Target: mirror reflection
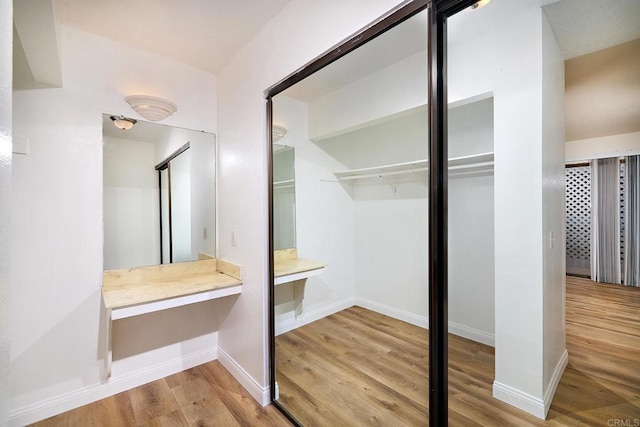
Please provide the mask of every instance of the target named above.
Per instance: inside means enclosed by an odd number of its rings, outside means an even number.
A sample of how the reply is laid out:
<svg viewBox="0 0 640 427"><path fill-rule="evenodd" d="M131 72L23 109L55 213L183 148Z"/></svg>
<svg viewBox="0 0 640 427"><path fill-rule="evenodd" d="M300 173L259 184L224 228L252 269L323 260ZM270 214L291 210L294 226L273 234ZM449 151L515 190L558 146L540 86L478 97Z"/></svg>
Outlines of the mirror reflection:
<svg viewBox="0 0 640 427"><path fill-rule="evenodd" d="M291 248L295 248L296 244L295 181L295 163L294 148L283 145L273 144L273 210L274 232L273 238L275 250L279 250Z"/></svg>
<svg viewBox="0 0 640 427"><path fill-rule="evenodd" d="M273 98L273 123L286 123L288 137L295 135L297 254L327 264L324 273L288 283L278 281L278 258L274 261L276 274L274 296L276 401L303 425L362 425L373 420L379 425L424 425L428 415L428 333L426 327L427 305L427 207L426 164L427 160L426 13L420 13ZM275 222L277 205L274 192L274 244L278 239Z"/></svg>
<svg viewBox="0 0 640 427"><path fill-rule="evenodd" d="M108 114L103 114L103 209L104 231L104 269L109 270L196 260L215 256L216 240L215 230L216 212L215 168L216 162L215 134L140 121L128 130L116 128Z"/></svg>

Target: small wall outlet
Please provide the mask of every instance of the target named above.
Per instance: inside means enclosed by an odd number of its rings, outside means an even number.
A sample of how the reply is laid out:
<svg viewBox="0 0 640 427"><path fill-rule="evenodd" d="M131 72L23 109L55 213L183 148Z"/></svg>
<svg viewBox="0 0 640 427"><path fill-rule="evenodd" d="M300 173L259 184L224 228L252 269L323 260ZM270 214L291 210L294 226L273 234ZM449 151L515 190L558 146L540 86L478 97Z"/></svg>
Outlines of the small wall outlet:
<svg viewBox="0 0 640 427"><path fill-rule="evenodd" d="M238 239L237 232L236 230L232 230L231 233L231 243L233 247L236 247L237 245Z"/></svg>
<svg viewBox="0 0 640 427"><path fill-rule="evenodd" d="M208 231L206 227L204 227L203 230L203 240L207 240L208 236Z"/></svg>

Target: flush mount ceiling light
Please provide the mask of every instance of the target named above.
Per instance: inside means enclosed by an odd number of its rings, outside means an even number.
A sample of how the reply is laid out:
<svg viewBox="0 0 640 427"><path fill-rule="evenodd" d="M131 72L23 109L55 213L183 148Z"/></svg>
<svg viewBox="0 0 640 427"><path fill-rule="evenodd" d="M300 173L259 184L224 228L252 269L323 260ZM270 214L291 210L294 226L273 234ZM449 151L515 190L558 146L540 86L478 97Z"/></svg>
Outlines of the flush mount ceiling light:
<svg viewBox="0 0 640 427"><path fill-rule="evenodd" d="M161 98L144 95L132 95L125 98L126 102L141 116L146 119L154 122L162 120L168 117L177 111L177 106L172 102Z"/></svg>
<svg viewBox="0 0 640 427"><path fill-rule="evenodd" d="M280 125L275 125L275 123L272 127L272 142L276 142L282 138L287 133L287 129L284 127Z"/></svg>
<svg viewBox="0 0 640 427"><path fill-rule="evenodd" d="M470 7L473 9L478 9L483 7L491 1L492 0L479 0L479 1Z"/></svg>
<svg viewBox="0 0 640 427"><path fill-rule="evenodd" d="M119 115L121 116L110 116L110 118L113 122L116 127L122 130L128 130L132 128L137 122L137 120Z"/></svg>

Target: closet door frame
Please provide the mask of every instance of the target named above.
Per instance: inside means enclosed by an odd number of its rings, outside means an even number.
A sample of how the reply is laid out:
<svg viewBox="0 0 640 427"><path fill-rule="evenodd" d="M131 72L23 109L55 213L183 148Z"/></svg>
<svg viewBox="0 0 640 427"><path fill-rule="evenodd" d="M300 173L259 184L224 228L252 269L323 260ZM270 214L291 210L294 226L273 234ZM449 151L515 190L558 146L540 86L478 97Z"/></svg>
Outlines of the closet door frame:
<svg viewBox="0 0 640 427"><path fill-rule="evenodd" d="M478 2L475 0L412 0L404 3L358 33L334 47L263 92L266 106L266 128L268 147L268 171L269 291L269 359L271 402L295 424L299 422L274 399L276 378L275 365L275 306L273 223L273 166L272 141L273 97L376 37L393 28L419 12L427 10L428 46L427 58L428 64L428 107L429 197L428 221L429 227L429 253L428 258L429 276L429 426L444 426L448 424L448 278L448 186L447 84L447 18Z"/></svg>

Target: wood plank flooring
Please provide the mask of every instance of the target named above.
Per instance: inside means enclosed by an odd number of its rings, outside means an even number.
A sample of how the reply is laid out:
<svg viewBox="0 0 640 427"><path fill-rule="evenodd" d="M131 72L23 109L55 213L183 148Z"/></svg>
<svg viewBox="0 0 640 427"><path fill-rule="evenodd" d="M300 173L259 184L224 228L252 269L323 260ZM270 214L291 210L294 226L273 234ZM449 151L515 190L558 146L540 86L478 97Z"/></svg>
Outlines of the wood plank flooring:
<svg viewBox="0 0 640 427"><path fill-rule="evenodd" d="M449 423L453 426L556 426L560 425L583 426L640 425L640 289L616 285L596 284L587 279L567 277L567 346L569 353L569 364L563 376L547 419L543 421L492 398L492 384L494 376L494 349L453 335L449 335ZM349 425L412 426L428 424L428 331L359 307L353 307L277 337L276 352L281 403L306 426Z"/></svg>
<svg viewBox="0 0 640 427"><path fill-rule="evenodd" d="M594 284L591 280L567 277L567 347L569 351L569 363L556 393L547 421L540 420L493 398L491 388L494 375L494 348L449 335L449 425L454 426L640 426L640 289L616 285ZM428 423L428 338L426 330L358 307L354 307L280 336L277 342L281 402L308 426L422 426ZM272 406L261 408L219 363L214 361L34 424L44 426L289 426L289 422Z"/></svg>
<svg viewBox="0 0 640 427"><path fill-rule="evenodd" d="M102 426L106 427L133 426L195 426L199 427L212 426L220 427L273 426L290 426L288 420L272 405L262 408L226 370L218 361L213 361L148 384L130 390L34 424L38 427L52 426L79 427Z"/></svg>

